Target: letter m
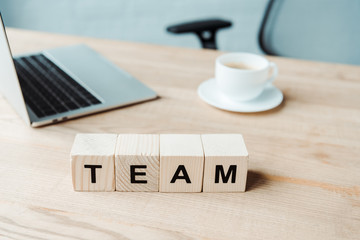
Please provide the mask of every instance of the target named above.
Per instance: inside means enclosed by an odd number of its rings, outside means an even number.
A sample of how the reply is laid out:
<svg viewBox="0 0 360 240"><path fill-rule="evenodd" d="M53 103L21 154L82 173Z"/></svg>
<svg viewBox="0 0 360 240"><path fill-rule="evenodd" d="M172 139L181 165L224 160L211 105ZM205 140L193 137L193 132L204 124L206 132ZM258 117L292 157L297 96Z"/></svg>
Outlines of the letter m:
<svg viewBox="0 0 360 240"><path fill-rule="evenodd" d="M227 183L229 181L230 175L231 177L231 183L235 183L236 177L236 175L237 165L230 165L228 170L226 174L225 173L223 165L216 165L215 172L215 183L219 183L220 177L220 173L221 175L222 181L223 183Z"/></svg>

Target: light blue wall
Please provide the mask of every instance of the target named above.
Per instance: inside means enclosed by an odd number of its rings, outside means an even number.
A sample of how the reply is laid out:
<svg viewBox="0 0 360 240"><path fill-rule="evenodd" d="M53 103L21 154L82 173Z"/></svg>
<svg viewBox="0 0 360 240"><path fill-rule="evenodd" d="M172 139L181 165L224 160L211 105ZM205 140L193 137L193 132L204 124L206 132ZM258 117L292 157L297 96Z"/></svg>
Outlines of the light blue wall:
<svg viewBox="0 0 360 240"><path fill-rule="evenodd" d="M178 36L170 34L165 31L168 25L184 21L212 17L219 17L233 21L233 28L221 31L218 36L218 41L220 50L260 52L256 41L258 29L267 0L131 0L14 0L0 0L0 7L7 26L80 35L151 43L167 45L173 45L197 48L201 46L195 36L189 34Z"/></svg>
<svg viewBox="0 0 360 240"><path fill-rule="evenodd" d="M218 33L219 50L228 51L243 51L261 53L257 39L258 32L266 4L270 0L101 0L0 0L0 8L7 26L46 31L131 41L199 48L200 44L195 36L191 34L181 35L174 35L166 32L166 27L172 24L185 21L216 17L227 19L233 22L233 28L223 30ZM313 60L338 62L360 65L360 50L358 46L360 41L360 29L358 25L360 21L360 0L275 0L280 11L275 13L275 26L271 31L267 42L281 55L286 56Z"/></svg>

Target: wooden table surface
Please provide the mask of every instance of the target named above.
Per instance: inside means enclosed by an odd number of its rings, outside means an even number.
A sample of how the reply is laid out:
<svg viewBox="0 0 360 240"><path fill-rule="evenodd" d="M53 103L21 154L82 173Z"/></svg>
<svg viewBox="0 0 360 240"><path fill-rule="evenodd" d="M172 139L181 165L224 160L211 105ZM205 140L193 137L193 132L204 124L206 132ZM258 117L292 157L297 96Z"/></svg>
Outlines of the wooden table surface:
<svg viewBox="0 0 360 240"><path fill-rule="evenodd" d="M157 100L37 129L33 129L27 126L4 99L0 98L0 239L360 239L360 67L297 60L275 57L268 57L279 65L279 76L274 84L284 92L285 100L279 107L268 112L249 114L235 113L219 110L204 103L197 95L196 89L201 82L214 76L214 60L221 52L209 50L197 50L67 36L10 29L8 35L14 54L79 43L87 44L155 90L162 97ZM243 133L250 156L247 189L246 193L182 193L102 192L96 193L74 192L72 188L69 155L75 134L81 132L118 133Z"/></svg>

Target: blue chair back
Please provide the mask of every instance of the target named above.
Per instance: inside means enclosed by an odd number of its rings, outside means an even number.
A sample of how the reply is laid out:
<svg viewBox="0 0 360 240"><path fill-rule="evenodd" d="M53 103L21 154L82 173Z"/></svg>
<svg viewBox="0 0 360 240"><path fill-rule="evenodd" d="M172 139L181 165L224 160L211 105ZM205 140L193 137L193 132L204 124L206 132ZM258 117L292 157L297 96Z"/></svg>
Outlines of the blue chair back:
<svg viewBox="0 0 360 240"><path fill-rule="evenodd" d="M344 63L360 65L360 0L270 0L261 28L259 36L260 45L264 52L273 55L312 60Z"/></svg>

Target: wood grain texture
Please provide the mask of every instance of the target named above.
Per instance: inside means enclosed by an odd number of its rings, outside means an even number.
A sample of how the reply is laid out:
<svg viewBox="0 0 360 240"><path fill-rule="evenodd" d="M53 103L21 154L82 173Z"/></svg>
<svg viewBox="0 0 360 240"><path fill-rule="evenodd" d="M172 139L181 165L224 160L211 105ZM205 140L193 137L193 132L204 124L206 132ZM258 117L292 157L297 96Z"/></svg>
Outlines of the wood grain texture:
<svg viewBox="0 0 360 240"><path fill-rule="evenodd" d="M160 134L160 169L159 192L201 192L202 188L203 174L204 158L200 135L190 134ZM187 178L185 180L181 177Z"/></svg>
<svg viewBox="0 0 360 240"><path fill-rule="evenodd" d="M73 187L75 191L114 191L115 189L114 159L117 136L116 134L77 134L71 151L71 166Z"/></svg>
<svg viewBox="0 0 360 240"><path fill-rule="evenodd" d="M0 238L21 239L261 239L357 239L360 234L360 163L359 159L360 147L360 67L298 60L278 57L266 57L278 65L279 75L274 84L283 91L286 100L277 108L268 112L249 114L233 113L216 109L201 101L195 92L201 82L214 76L214 59L222 53L218 51L189 49L68 36L10 29L8 35L13 53L17 54L72 44L85 43L156 91L161 97L157 100L37 129L27 127L4 98L0 97ZM176 133L242 133L250 156L246 193L190 193L102 192L85 193L73 191L69 166L69 155L75 135L80 132L103 133L146 133L153 134Z"/></svg>
<svg viewBox="0 0 360 240"><path fill-rule="evenodd" d="M160 189L158 188L159 176L159 135L151 134L119 134L117 144L115 155L116 191L131 191L156 192ZM145 176L134 175L134 180L138 182L141 181L146 181L146 183L131 183L131 166L138 167L133 171L136 172L145 173ZM146 169L143 167L146 166Z"/></svg>
<svg viewBox="0 0 360 240"><path fill-rule="evenodd" d="M242 134L202 134L201 138L203 146L205 159L204 165L204 169L203 192L244 192L246 187L248 164L248 154Z"/></svg>

